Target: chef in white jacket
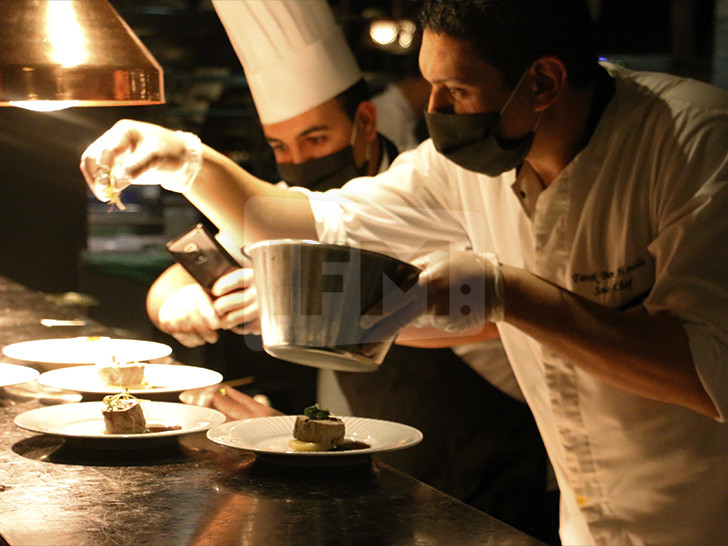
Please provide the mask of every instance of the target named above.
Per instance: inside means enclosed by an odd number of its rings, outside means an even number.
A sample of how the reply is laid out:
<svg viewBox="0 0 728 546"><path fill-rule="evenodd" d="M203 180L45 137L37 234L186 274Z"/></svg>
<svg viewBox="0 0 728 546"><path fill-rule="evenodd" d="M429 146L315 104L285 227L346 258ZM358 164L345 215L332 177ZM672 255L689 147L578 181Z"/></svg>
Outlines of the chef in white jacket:
<svg viewBox="0 0 728 546"><path fill-rule="evenodd" d="M728 372L728 214L728 94L706 84L662 74L636 72L597 62L587 4L577 0L513 0L507 1L425 0L420 66L433 87L427 119L432 138L410 153L400 155L388 171L371 180L357 179L320 199L264 190L255 180L233 168L211 150L203 148L204 162L190 187L179 187L198 208L209 209L219 191L242 200L268 195L268 216L285 199L290 220L284 228L266 220L266 215L221 214L215 221L244 230L246 224L268 235L379 237L403 258L415 257L422 241L436 236L458 247L468 240L474 251L425 256L421 278L431 294L424 318L443 328L464 330L495 321L520 385L536 417L561 489L561 537L564 544L720 544L728 534ZM163 139L162 153L180 151L179 137L155 127L123 124L113 131L116 138ZM467 314L445 306L445 294L466 286L482 302ZM101 185L94 160L83 165L90 185Z"/></svg>
<svg viewBox="0 0 728 546"><path fill-rule="evenodd" d="M294 413L315 402L337 414L404 422L421 430L425 438L417 448L381 456L388 463L516 527L549 542L556 534L556 491L551 482L547 460L535 423L515 379L499 338L453 348L466 354L460 359L448 348L392 347L379 370L371 374L317 371L317 396L298 406L275 388L310 378L306 369L274 359L254 345L260 341L220 332L224 327L243 334L255 328L256 313L251 269L241 269L225 275L216 284L217 296L214 301L175 264L155 282L148 294L149 316L158 327L188 345L216 343L208 348L209 362L230 379L253 374L264 393L266 382L275 405ZM377 133L381 117L367 98L361 72L326 1L213 0L213 4L244 69L264 133L272 148L283 181L277 185L297 184L299 191L336 189L355 176L384 172L398 153L393 144ZM263 406L236 390L214 395L212 403L231 418L246 418L278 414L276 408ZM243 241L232 238L223 230L216 236L241 263L246 263L240 251ZM421 92L422 81L408 79L401 84L409 97ZM383 114L399 121L398 108L387 108ZM409 101L402 95L404 111L413 112ZM441 420L442 408L446 406L450 421ZM299 399L305 388L291 389ZM289 98L291 86L297 89L294 97Z"/></svg>

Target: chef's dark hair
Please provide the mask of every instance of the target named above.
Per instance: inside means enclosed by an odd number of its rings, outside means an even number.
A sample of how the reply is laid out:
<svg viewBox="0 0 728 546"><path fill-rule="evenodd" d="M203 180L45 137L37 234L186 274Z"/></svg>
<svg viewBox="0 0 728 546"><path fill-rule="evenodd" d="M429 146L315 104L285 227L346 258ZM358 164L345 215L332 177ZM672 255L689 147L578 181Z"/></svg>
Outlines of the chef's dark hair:
<svg viewBox="0 0 728 546"><path fill-rule="evenodd" d="M341 108L353 123L358 106L363 102L370 100L370 91L367 83L362 77L357 82L335 97Z"/></svg>
<svg viewBox="0 0 728 546"><path fill-rule="evenodd" d="M576 87L583 87L592 81L596 73L598 59L594 39L594 25L585 0L424 0L420 14L420 23L424 29L469 42L473 45L480 59L498 68L504 75L509 86L515 87L524 71L539 57L550 55L560 58L567 68L569 82Z"/></svg>

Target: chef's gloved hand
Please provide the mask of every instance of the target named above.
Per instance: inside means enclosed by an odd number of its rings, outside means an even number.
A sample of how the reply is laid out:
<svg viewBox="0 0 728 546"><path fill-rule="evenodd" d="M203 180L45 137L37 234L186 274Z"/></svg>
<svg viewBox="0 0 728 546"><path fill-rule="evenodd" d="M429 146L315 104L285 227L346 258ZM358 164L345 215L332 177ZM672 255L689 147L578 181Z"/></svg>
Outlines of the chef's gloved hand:
<svg viewBox="0 0 728 546"><path fill-rule="evenodd" d="M390 294L385 300L383 307L362 317L361 327L371 330L367 338L373 341L386 339L410 323L420 328L429 326L452 333L464 332L482 326L489 321L496 322L504 319L504 291L500 265L495 254L458 250L432 252L412 264L421 269L417 284L405 292Z"/></svg>
<svg viewBox="0 0 728 546"><path fill-rule="evenodd" d="M217 330L221 327L220 322L211 300L199 284L194 283L183 287L164 301L160 307L158 320L160 329L176 338L182 344L189 347L194 347L209 343L215 343L218 339Z"/></svg>
<svg viewBox="0 0 728 546"><path fill-rule="evenodd" d="M216 281L212 288L212 292L217 297L212 304L216 313L220 318L220 324L221 328L227 329L239 334L261 334L259 311L256 292L253 282L254 276L252 268L241 268L226 274Z"/></svg>
<svg viewBox="0 0 728 546"><path fill-rule="evenodd" d="M487 322L495 322L502 321L504 317L504 290L500 264L495 254L460 250L434 251L413 263L422 269L417 285L425 288L427 296L426 312L414 320L414 325L420 327L429 326L452 333L463 332L482 326Z"/></svg>
<svg viewBox="0 0 728 546"><path fill-rule="evenodd" d="M89 146L82 155L80 167L86 181L97 198L104 202L118 203L120 191L132 184L157 184L168 190L183 193L189 189L201 170L202 162L202 145L198 137L190 133L174 131L152 124L130 120L121 120Z"/></svg>

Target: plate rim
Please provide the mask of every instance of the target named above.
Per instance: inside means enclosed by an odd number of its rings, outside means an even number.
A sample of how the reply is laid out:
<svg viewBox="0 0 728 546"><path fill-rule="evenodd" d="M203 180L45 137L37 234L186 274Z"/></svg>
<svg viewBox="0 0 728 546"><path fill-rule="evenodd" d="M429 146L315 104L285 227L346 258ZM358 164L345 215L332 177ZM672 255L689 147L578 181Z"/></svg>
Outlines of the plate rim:
<svg viewBox="0 0 728 546"><path fill-rule="evenodd" d="M18 364L0 362L0 369L4 367L10 367L18 369L22 369L22 372L19 370L15 370L18 372L27 374L27 378L20 381L16 381L11 383L3 383L2 377L0 380L0 388L5 387L12 386L28 382L38 378L40 374L39 371L31 367Z"/></svg>
<svg viewBox="0 0 728 546"><path fill-rule="evenodd" d="M34 433L45 434L76 439L115 441L134 440L151 440L160 438L181 436L207 430L225 423L226 418L223 413L215 409L189 405L173 402L163 402L148 400L142 400L145 404L150 404L154 407L158 408L162 406L174 406L185 411L192 411L205 413L209 416L208 421L223 420L219 423L212 423L190 429L182 429L158 432L153 432L141 434L118 434L112 435L102 434L75 434L43 427L29 425L26 421L40 414L52 413L62 407L61 411L70 412L77 410L81 407L90 409L92 405L98 407L101 401L82 402L49 406L32 409L17 415L13 421L16 426ZM104 420L99 410L99 420Z"/></svg>
<svg viewBox="0 0 728 546"><path fill-rule="evenodd" d="M209 387L221 383L223 379L222 373L204 367L181 364L146 363L147 366L161 367L166 366L180 368L203 370L212 377L216 377L217 381L201 385L190 385L178 388L178 387L171 388L167 387L144 389L129 389L128 392L133 395L154 394L169 394L181 392L192 389ZM70 366L46 371L40 374L37 379L40 384L47 387L57 388L65 390L70 390L84 394L112 394L125 389L114 389L110 388L101 390L93 390L66 387L55 384L49 384L47 381L49 373L51 376L67 374L80 373L76 370L95 368L95 364L90 365Z"/></svg>
<svg viewBox="0 0 728 546"><path fill-rule="evenodd" d="M370 423L384 424L397 427L413 433L415 438L403 444L394 446L381 446L345 451L325 451L311 452L283 451L271 449L263 449L252 446L245 447L224 442L221 437L215 437L219 432L229 437L232 429L236 426L243 426L247 423L277 420L287 420L292 430L296 415L282 415L229 421L208 429L206 435L209 440L218 444L235 449L250 451L259 454L295 458L315 458L324 457L328 458L349 457L358 457L381 453L397 451L418 445L424 439L421 431L413 426L393 421L353 416L338 416L348 426L350 421L357 420L363 424ZM345 438L350 438L348 430Z"/></svg>
<svg viewBox="0 0 728 546"><path fill-rule="evenodd" d="M36 339L22 341L8 344L2 348L2 354L6 357L21 361L42 364L50 364L63 365L68 366L93 364L89 362L82 362L65 360L49 359L30 359L21 355L13 354L18 347L28 346L35 343L47 343L49 344L53 342L68 343L79 340L86 340L93 338L107 339L113 342L131 343L142 343L149 346L164 348L164 354L156 355L149 359L165 358L172 354L172 349L170 345L160 342L148 340L121 338L106 336L73 336L67 337Z"/></svg>

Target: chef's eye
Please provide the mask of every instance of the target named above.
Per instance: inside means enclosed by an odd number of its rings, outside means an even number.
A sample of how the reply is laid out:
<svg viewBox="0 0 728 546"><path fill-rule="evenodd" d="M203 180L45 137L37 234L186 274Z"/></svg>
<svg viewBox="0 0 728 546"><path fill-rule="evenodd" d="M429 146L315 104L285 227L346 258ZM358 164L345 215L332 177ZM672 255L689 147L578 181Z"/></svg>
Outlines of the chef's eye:
<svg viewBox="0 0 728 546"><path fill-rule="evenodd" d="M268 143L272 150L276 153L283 153L286 149L287 148L285 144L276 142L271 142L269 141Z"/></svg>
<svg viewBox="0 0 728 546"><path fill-rule="evenodd" d="M457 100L461 99L466 96L467 92L464 89L455 87L448 87L447 89L449 93L452 98Z"/></svg>
<svg viewBox="0 0 728 546"><path fill-rule="evenodd" d="M310 146L320 146L327 142L328 138L324 135L317 135L315 136L308 136L306 139L306 144Z"/></svg>

